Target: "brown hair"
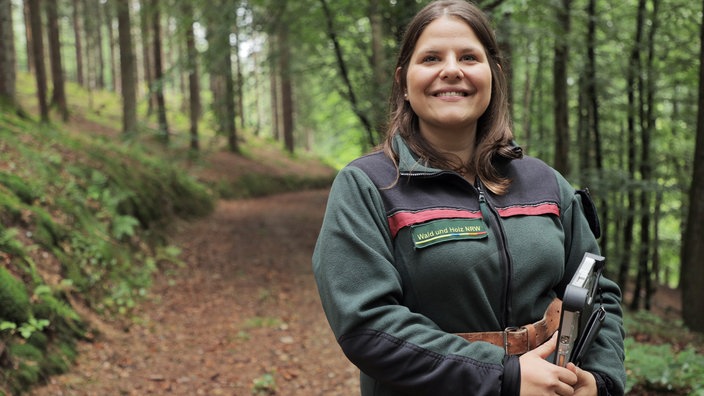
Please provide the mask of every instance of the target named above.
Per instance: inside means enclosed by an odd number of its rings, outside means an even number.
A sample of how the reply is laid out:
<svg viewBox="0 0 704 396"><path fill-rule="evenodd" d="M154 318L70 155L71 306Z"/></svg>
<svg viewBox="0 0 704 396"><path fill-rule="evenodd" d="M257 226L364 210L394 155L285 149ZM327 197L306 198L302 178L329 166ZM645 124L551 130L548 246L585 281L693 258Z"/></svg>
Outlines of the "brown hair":
<svg viewBox="0 0 704 396"><path fill-rule="evenodd" d="M404 97L408 68L416 43L427 26L436 19L444 16L455 17L465 22L473 30L484 47L492 73L492 87L491 98L488 108L478 121L475 154L470 163L465 165L465 169L473 170L487 188L497 194L505 193L511 181L499 174L492 161L497 157L501 157L514 159L522 157L522 152L512 144L513 137L508 102L507 81L501 65L502 61L496 38L488 18L477 6L464 0L443 0L433 2L425 7L411 20L406 29L397 59L396 70L400 70L393 84L390 101L391 117L387 130L387 135L382 148L393 160L398 161L397 154L393 152L392 143L394 136L398 134L405 139L411 150L417 154L425 164L442 169L457 169L450 159L444 157L426 141L420 133L418 117Z"/></svg>

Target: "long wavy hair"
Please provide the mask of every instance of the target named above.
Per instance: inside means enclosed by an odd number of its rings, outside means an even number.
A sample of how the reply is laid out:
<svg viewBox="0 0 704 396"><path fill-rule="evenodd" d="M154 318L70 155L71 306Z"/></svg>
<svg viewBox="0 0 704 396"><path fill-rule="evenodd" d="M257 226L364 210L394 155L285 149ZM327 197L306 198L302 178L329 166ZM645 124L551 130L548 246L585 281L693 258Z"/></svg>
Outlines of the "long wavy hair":
<svg viewBox="0 0 704 396"><path fill-rule="evenodd" d="M505 194L511 181L502 176L496 167L495 160L499 158L515 159L522 157L522 151L513 144L513 137L508 100L508 86L496 37L487 16L475 5L464 0L442 0L433 2L422 9L407 25L396 64L397 76L393 83L390 101L390 117L385 140L382 144L382 150L398 164L398 157L391 145L396 134L403 137L412 151L418 155L423 163L436 168L474 172L486 188L496 194ZM452 161L430 145L420 132L418 116L404 97L408 69L417 41L427 26L436 19L446 16L455 17L465 22L475 33L482 44L487 55L492 77L491 99L487 109L477 122L477 130L475 154L470 162L459 168Z"/></svg>

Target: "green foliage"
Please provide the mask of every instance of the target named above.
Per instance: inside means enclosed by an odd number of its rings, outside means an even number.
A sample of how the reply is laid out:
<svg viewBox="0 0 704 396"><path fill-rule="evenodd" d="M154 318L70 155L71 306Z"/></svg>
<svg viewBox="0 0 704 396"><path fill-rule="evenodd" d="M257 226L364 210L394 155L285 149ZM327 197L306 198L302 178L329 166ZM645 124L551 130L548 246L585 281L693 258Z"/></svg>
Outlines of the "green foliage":
<svg viewBox="0 0 704 396"><path fill-rule="evenodd" d="M666 320L659 316L648 312L627 312L624 317L624 325L629 336L625 341L626 351L627 393L631 391L637 394L652 392L656 393L698 395L704 395L704 383L699 379L704 378L704 335L691 332L683 326L681 321Z"/></svg>
<svg viewBox="0 0 704 396"><path fill-rule="evenodd" d="M73 340L84 336L87 328L66 298L70 294L80 294L84 304L106 314L127 314L146 293L160 261L177 262L178 249L163 244L169 226L177 218L187 218L207 214L212 210L214 201L210 192L168 158L157 156L129 142L109 142L100 137L79 135L48 124L37 124L2 110L0 114L0 148L3 158L0 168L0 308L0 341L7 349L0 366L0 389L9 389L15 394L49 375L65 371L75 356Z"/></svg>
<svg viewBox="0 0 704 396"><path fill-rule="evenodd" d="M252 389L252 395L275 395L277 386L276 385L275 376L271 373L266 373L261 376L253 380Z"/></svg>
<svg viewBox="0 0 704 396"><path fill-rule="evenodd" d="M674 394L704 395L704 384L700 381L704 376L704 355L698 354L694 348L688 347L680 351L675 351L672 345L668 344L657 345L646 343L640 343L628 337L626 341L627 357L627 392L631 390L636 386L640 388L652 391L666 392Z"/></svg>
<svg viewBox="0 0 704 396"><path fill-rule="evenodd" d="M7 269L0 267L0 294L0 320L18 323L26 322L29 318L30 314L30 300L24 283L11 274Z"/></svg>

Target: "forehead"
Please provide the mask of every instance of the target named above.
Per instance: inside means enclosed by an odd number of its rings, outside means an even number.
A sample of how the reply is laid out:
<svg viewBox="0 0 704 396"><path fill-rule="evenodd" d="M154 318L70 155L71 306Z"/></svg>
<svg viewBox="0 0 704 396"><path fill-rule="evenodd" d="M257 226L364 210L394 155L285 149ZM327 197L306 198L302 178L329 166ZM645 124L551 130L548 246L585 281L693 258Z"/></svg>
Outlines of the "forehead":
<svg viewBox="0 0 704 396"><path fill-rule="evenodd" d="M458 46L475 47L484 48L473 29L463 20L457 17L449 16L443 16L429 23L419 37L415 47L416 51L426 49L426 47L431 47Z"/></svg>

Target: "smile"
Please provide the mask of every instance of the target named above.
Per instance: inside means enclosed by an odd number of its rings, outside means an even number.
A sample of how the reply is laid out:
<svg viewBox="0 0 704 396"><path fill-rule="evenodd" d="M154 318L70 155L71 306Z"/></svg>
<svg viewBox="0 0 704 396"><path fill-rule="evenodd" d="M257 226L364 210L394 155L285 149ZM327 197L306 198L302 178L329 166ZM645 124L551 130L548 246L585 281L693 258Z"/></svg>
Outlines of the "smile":
<svg viewBox="0 0 704 396"><path fill-rule="evenodd" d="M439 97L464 97L469 95L465 92L453 91L449 92L441 92L434 95L434 96Z"/></svg>

